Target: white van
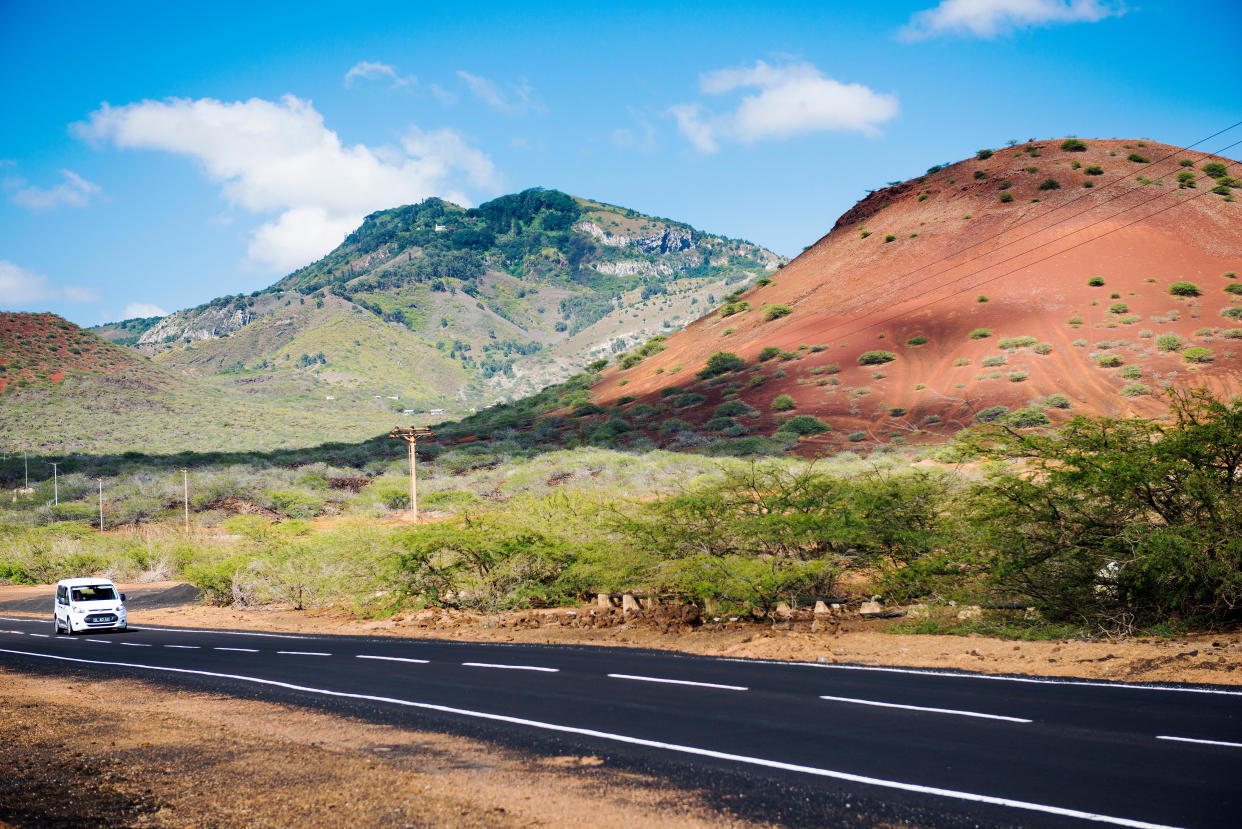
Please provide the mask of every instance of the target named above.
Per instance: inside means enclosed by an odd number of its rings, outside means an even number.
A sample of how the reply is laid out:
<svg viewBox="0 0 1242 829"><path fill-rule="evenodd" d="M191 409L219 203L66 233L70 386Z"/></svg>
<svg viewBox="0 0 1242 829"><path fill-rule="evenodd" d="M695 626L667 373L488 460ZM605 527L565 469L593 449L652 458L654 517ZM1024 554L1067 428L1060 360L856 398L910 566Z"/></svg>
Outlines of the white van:
<svg viewBox="0 0 1242 829"><path fill-rule="evenodd" d="M111 580L102 578L77 578L61 580L57 583L54 610L54 630L56 634L66 633L71 635L82 631L99 630L125 630L127 626L126 620L125 595L117 591L115 584Z"/></svg>

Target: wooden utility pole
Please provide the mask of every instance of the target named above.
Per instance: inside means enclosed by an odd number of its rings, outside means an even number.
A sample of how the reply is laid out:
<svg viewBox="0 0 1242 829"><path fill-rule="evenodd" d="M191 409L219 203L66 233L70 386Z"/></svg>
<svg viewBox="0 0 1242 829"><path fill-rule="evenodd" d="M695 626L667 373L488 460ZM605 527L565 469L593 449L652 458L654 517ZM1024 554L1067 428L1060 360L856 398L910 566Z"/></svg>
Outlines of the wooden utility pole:
<svg viewBox="0 0 1242 829"><path fill-rule="evenodd" d="M183 497L185 524L185 532L188 534L190 530L188 502L188 469L183 467Z"/></svg>
<svg viewBox="0 0 1242 829"><path fill-rule="evenodd" d="M427 429L410 426L411 427L396 427L390 432L389 437L406 441L409 452L410 480L410 497L411 519L414 524L418 523L418 512L416 486L416 443L421 438L434 437L434 433Z"/></svg>
<svg viewBox="0 0 1242 829"><path fill-rule="evenodd" d="M100 527L101 533L104 532L104 516L102 492L102 478L98 478L99 486L99 507Z"/></svg>
<svg viewBox="0 0 1242 829"><path fill-rule="evenodd" d="M58 462L51 462L47 465L53 466L54 472L54 506L58 504Z"/></svg>

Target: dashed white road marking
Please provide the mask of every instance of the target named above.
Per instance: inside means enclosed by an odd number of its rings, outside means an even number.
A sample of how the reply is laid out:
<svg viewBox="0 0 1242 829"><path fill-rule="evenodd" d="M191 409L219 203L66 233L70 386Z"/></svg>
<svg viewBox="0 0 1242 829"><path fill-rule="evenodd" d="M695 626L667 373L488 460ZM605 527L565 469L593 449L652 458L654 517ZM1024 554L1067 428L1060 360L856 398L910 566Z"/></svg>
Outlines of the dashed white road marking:
<svg viewBox="0 0 1242 829"><path fill-rule="evenodd" d="M249 653L258 653L259 649L228 647L214 647L213 650L222 651L244 652Z"/></svg>
<svg viewBox="0 0 1242 829"><path fill-rule="evenodd" d="M750 665L764 665L835 670L867 671L953 678L1064 686L1082 686L1115 689L1157 691L1242 696L1242 690L1230 690L1215 688L1202 688L1152 684L1146 685L1105 681L1094 681L1067 679L1053 679L1006 675L946 671L942 670L825 663L732 657L715 657L719 661L743 663Z"/></svg>
<svg viewBox="0 0 1242 829"><path fill-rule="evenodd" d="M331 656L331 653L323 652L292 651L277 651L278 654L293 655L327 656Z"/></svg>
<svg viewBox="0 0 1242 829"><path fill-rule="evenodd" d="M1155 738L1161 740L1184 742L1236 748L1242 748L1242 742L1234 742L1182 737L1162 735Z"/></svg>
<svg viewBox="0 0 1242 829"><path fill-rule="evenodd" d="M634 675L610 673L607 677L619 679L700 687L729 690L744 691L750 690L747 686L742 686L692 681Z"/></svg>
<svg viewBox="0 0 1242 829"><path fill-rule="evenodd" d="M820 699L831 701L925 712L965 716L998 720L1021 723L1031 723L1031 719L960 710L891 703L872 700L824 695L820 695Z"/></svg>
<svg viewBox="0 0 1242 829"><path fill-rule="evenodd" d="M202 646L179 645L173 644L167 644L162 646L166 648L183 649L198 649Z"/></svg>
<svg viewBox="0 0 1242 829"><path fill-rule="evenodd" d="M999 806L1139 829L1175 829L1167 825L1032 802L873 777L846 772L657 741L597 730L410 700L310 687L265 678L192 669L78 658L0 648L2 653L83 664L92 664L213 677L276 687L294 691L348 699L358 699L516 725L721 760L926 795Z"/></svg>
<svg viewBox="0 0 1242 829"><path fill-rule="evenodd" d="M50 635L44 634L30 633L32 634L26 634L33 637L42 638L50 638Z"/></svg>
<svg viewBox="0 0 1242 829"><path fill-rule="evenodd" d="M424 664L429 664L430 660L422 659L372 655L365 655L359 654L356 658L365 659L391 661L407 663Z"/></svg>
<svg viewBox="0 0 1242 829"><path fill-rule="evenodd" d="M6 632L17 635L27 635L22 631L13 630L9 631Z"/></svg>
<svg viewBox="0 0 1242 829"><path fill-rule="evenodd" d="M546 667L505 664L486 663L474 662L463 662L462 665L468 667L493 668L497 669L518 670L541 672L559 672L559 669Z"/></svg>
<svg viewBox="0 0 1242 829"><path fill-rule="evenodd" d="M87 638L83 641L111 644L108 640L103 640Z"/></svg>
<svg viewBox="0 0 1242 829"><path fill-rule="evenodd" d="M152 647L152 645L146 643L126 642L121 642L120 644L125 646L148 647Z"/></svg>

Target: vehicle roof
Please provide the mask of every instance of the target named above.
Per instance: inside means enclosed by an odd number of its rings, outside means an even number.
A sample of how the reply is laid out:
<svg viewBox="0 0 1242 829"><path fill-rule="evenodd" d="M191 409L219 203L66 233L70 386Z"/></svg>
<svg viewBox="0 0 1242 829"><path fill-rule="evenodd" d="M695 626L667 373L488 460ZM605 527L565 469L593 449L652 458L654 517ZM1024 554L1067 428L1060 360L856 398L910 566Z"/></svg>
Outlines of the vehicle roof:
<svg viewBox="0 0 1242 829"><path fill-rule="evenodd" d="M65 579L58 581L57 586L62 586L71 587L89 585L98 585L103 584L115 586L114 582L107 578L79 578Z"/></svg>

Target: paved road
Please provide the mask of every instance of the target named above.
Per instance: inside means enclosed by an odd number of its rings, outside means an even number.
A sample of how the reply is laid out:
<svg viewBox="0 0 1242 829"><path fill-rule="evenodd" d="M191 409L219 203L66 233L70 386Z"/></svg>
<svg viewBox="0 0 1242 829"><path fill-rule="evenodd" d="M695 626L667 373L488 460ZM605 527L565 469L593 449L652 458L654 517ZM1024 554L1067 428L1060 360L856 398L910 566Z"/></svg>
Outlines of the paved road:
<svg viewBox="0 0 1242 829"><path fill-rule="evenodd" d="M508 743L599 753L687 780L746 779L756 791L792 792L808 803L821 796L840 805L843 794L919 815L924 823L973 821L985 825L1054 826L1091 822L1123 826L1242 827L1242 689L1050 680L863 666L735 660L623 649L489 644L347 636L303 636L148 627L121 633L53 637L48 621L0 616L0 666L132 677L317 707L408 726L470 733ZM803 824L814 810L805 802L787 813Z"/></svg>

